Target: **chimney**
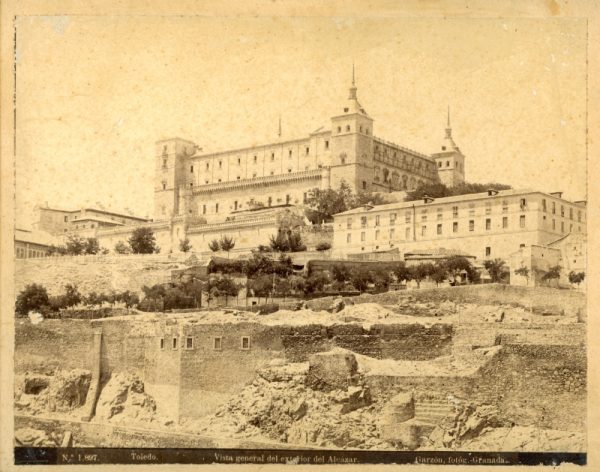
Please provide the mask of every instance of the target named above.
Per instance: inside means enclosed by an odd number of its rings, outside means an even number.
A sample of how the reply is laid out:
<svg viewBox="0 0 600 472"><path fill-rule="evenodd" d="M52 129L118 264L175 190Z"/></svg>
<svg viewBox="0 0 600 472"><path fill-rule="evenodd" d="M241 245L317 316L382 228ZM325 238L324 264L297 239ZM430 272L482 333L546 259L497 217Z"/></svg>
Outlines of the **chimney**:
<svg viewBox="0 0 600 472"><path fill-rule="evenodd" d="M558 191L556 192L550 192L550 195L556 197L560 199L562 199L562 193L564 192Z"/></svg>
<svg viewBox="0 0 600 472"><path fill-rule="evenodd" d="M372 202L369 202L367 203L362 207L367 211L368 211L374 208L374 206Z"/></svg>
<svg viewBox="0 0 600 472"><path fill-rule="evenodd" d="M424 195L423 200L424 203L427 204L433 202L435 199L431 197L427 196L429 195Z"/></svg>
<svg viewBox="0 0 600 472"><path fill-rule="evenodd" d="M587 205L587 201L585 200L581 200L573 202L578 205L579 205L586 207Z"/></svg>
<svg viewBox="0 0 600 472"><path fill-rule="evenodd" d="M498 194L498 190L494 189L488 189L487 192L488 196L494 196Z"/></svg>

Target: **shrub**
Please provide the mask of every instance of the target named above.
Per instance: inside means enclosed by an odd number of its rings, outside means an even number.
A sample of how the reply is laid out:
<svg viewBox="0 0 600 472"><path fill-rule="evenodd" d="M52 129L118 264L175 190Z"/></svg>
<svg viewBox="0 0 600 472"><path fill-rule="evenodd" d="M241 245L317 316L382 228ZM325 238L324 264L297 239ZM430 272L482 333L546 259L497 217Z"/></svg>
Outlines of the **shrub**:
<svg viewBox="0 0 600 472"><path fill-rule="evenodd" d="M316 249L318 251L325 251L331 249L331 244L328 242L321 242L317 244Z"/></svg>

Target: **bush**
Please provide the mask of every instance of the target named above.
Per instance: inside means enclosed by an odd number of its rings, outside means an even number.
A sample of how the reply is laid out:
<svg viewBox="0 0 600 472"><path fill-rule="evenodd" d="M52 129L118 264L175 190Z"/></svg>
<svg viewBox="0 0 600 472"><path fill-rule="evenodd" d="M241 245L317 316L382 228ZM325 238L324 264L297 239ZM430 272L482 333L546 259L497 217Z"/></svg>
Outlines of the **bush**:
<svg viewBox="0 0 600 472"><path fill-rule="evenodd" d="M15 310L16 314L23 316L26 316L30 311L35 310L39 311L42 306L49 306L49 299L47 291L42 285L34 284L29 284L19 294L16 299Z"/></svg>
<svg viewBox="0 0 600 472"><path fill-rule="evenodd" d="M321 242L317 244L316 249L318 251L325 251L331 249L331 244L328 242Z"/></svg>

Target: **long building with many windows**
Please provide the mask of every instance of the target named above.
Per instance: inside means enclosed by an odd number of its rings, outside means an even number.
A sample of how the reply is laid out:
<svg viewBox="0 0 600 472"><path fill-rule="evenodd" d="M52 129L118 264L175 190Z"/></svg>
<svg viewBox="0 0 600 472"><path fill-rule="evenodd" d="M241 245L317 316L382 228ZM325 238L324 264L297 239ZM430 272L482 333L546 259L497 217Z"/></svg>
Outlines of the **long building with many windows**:
<svg viewBox="0 0 600 472"><path fill-rule="evenodd" d="M417 249L430 248L443 248L463 251L480 259L505 258L525 246L549 244L570 233L585 233L586 215L585 202L571 202L563 199L560 192L548 194L531 190L490 190L486 192L434 199L427 197L422 200L374 206L369 205L334 215L334 248L336 256L344 257L362 253L397 251L402 254Z"/></svg>

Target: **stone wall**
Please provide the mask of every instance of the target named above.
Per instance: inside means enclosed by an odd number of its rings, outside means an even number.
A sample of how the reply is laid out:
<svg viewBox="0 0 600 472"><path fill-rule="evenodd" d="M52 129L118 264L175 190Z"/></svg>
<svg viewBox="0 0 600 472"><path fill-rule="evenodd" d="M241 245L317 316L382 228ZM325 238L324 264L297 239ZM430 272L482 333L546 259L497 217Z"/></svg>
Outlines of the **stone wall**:
<svg viewBox="0 0 600 472"><path fill-rule="evenodd" d="M551 314L563 314L568 315L585 314L586 308L586 295L574 290L564 290L542 287L521 287L499 284L483 284L452 287L441 287L437 288L394 291L374 295L364 294L354 298L355 303L379 303L383 305L393 305L407 297L411 297L417 302L421 303L450 301L458 303L473 303L486 305L497 304L503 304L531 308L539 312L545 312ZM334 297L327 297L308 302L309 307L314 310L320 310L329 308Z"/></svg>
<svg viewBox="0 0 600 472"><path fill-rule="evenodd" d="M131 290L140 293L143 286L170 281L170 270L182 267L190 255L183 254L177 255L160 254L152 255L71 256L33 259L16 259L15 264L15 289L17 293L27 285L33 283L42 284L48 291L49 295L56 295L64 292L64 286L69 283L77 285L81 294L87 294L93 291L102 292Z"/></svg>

